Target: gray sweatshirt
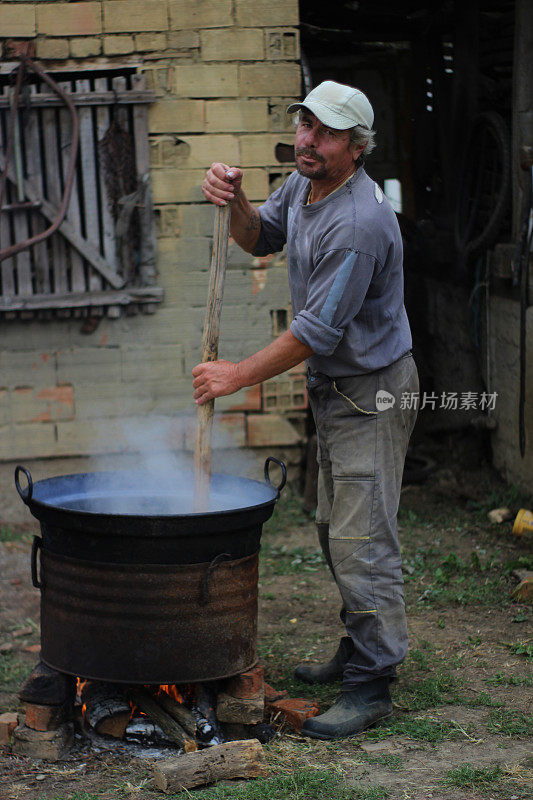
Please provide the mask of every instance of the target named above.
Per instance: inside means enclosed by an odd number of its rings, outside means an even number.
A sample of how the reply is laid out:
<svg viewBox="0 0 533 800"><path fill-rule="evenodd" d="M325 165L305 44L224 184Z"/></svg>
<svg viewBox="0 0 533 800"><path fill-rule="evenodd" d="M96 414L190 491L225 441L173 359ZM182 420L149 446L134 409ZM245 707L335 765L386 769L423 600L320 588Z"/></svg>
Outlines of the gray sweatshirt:
<svg viewBox="0 0 533 800"><path fill-rule="evenodd" d="M295 172L269 198L260 208L262 229L253 255L262 256L280 251L286 242L289 280L294 319L290 325L293 335L313 349L314 353L307 361L311 369L333 377L361 374L388 366L411 349L411 334L403 300L402 240L395 213L379 187L366 173L361 167L351 179L325 199L307 206L310 182Z"/></svg>

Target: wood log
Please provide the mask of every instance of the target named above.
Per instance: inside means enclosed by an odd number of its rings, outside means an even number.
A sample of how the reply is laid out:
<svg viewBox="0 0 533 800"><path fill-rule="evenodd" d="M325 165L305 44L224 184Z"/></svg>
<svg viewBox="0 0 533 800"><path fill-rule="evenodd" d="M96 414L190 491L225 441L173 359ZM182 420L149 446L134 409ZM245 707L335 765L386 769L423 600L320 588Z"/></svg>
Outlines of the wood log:
<svg viewBox="0 0 533 800"><path fill-rule="evenodd" d="M76 689L76 681L74 677L59 672L40 661L24 682L19 692L19 697L22 702L49 705L61 705L67 701L73 703Z"/></svg>
<svg viewBox="0 0 533 800"><path fill-rule="evenodd" d="M196 735L196 720L193 714L184 704L180 703L163 691L153 696L158 705L184 729L186 733L190 734L194 738Z"/></svg>
<svg viewBox="0 0 533 800"><path fill-rule="evenodd" d="M264 690L258 697L248 699L236 698L225 692L219 692L217 699L216 713L217 719L221 722L251 724L262 721L264 713Z"/></svg>
<svg viewBox="0 0 533 800"><path fill-rule="evenodd" d="M222 304L225 278L231 208L229 201L226 206L216 206L213 247L208 295L202 342L202 362L216 361L218 357L218 347ZM211 435L214 410L214 399L198 407L195 458L194 511L203 511L208 509L211 472Z"/></svg>
<svg viewBox="0 0 533 800"><path fill-rule="evenodd" d="M154 783L156 788L164 792L177 792L226 779L259 777L267 775L267 768L262 746L257 739L235 741L215 746L192 754L158 762L154 766Z"/></svg>
<svg viewBox="0 0 533 800"><path fill-rule="evenodd" d="M126 697L122 688L112 684L101 682L87 681L83 686L81 693L81 700L85 707L85 718L89 723L99 734L112 736L113 738L122 739L131 715L131 707L129 701Z"/></svg>
<svg viewBox="0 0 533 800"><path fill-rule="evenodd" d="M130 697L139 709L149 716L161 728L168 739L184 749L186 753L191 753L197 750L198 746L196 740L190 737L183 728L176 720L169 716L155 700L149 692L144 689L131 689L128 693Z"/></svg>

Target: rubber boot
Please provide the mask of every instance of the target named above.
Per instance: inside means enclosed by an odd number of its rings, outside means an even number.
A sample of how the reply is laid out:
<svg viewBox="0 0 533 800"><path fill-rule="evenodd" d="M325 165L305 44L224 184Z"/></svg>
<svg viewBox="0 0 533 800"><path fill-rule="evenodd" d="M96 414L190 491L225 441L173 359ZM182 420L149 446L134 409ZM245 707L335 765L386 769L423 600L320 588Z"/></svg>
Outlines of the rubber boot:
<svg viewBox="0 0 533 800"><path fill-rule="evenodd" d="M342 678L345 666L351 657L354 651L354 646L351 637L346 636L341 638L337 651L331 660L324 664L314 665L302 664L297 667L294 673L296 679L306 683L318 683L320 684L331 683Z"/></svg>
<svg viewBox="0 0 533 800"><path fill-rule="evenodd" d="M302 734L314 738L327 740L352 736L370 727L380 720L392 714L392 703L389 691L389 677L383 677L359 684L356 689L348 691L342 691L334 705L324 714L306 720L302 728Z"/></svg>

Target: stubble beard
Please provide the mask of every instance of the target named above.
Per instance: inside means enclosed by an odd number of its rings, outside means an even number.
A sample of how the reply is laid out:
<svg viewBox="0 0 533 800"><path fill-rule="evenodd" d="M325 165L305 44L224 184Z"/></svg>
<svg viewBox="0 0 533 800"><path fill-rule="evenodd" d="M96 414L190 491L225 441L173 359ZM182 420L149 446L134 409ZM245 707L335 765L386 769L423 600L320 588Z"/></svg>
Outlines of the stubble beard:
<svg viewBox="0 0 533 800"><path fill-rule="evenodd" d="M305 148L298 148L296 151L296 167L299 174L303 177L314 180L319 180L327 177L327 171L325 166L317 156L309 151ZM307 167L301 164L298 157L303 155L307 155L315 159L318 163L318 165L314 167Z"/></svg>

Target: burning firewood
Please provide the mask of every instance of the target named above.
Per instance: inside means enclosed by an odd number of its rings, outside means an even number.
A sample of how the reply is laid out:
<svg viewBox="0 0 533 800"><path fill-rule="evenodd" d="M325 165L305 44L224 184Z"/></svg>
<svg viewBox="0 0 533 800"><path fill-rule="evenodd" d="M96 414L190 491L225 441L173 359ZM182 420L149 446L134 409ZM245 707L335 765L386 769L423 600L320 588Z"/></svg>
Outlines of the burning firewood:
<svg viewBox="0 0 533 800"><path fill-rule="evenodd" d="M131 706L122 689L114 684L100 682L88 681L83 684L81 691L81 700L84 706L85 718L98 733L108 735L118 739L122 739L131 715Z"/></svg>
<svg viewBox="0 0 533 800"><path fill-rule="evenodd" d="M181 791L224 779L261 777L267 775L267 767L262 747L257 739L242 741L235 741L215 746L208 749L158 762L154 767L154 786L165 793Z"/></svg>
<svg viewBox="0 0 533 800"><path fill-rule="evenodd" d="M196 736L196 730L197 726L195 717L191 711L182 703L177 701L164 691L160 691L158 694L154 695L154 699L158 705L184 729L184 731L194 737Z"/></svg>
<svg viewBox="0 0 533 800"><path fill-rule="evenodd" d="M188 753L196 751L198 747L196 740L190 737L181 725L174 719L161 707L147 690L140 688L134 688L129 690L128 695L138 708L150 717L153 721L157 723L168 739L176 743Z"/></svg>

